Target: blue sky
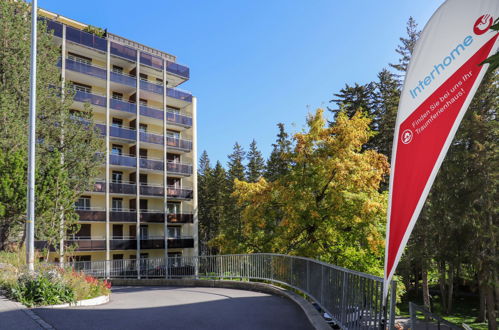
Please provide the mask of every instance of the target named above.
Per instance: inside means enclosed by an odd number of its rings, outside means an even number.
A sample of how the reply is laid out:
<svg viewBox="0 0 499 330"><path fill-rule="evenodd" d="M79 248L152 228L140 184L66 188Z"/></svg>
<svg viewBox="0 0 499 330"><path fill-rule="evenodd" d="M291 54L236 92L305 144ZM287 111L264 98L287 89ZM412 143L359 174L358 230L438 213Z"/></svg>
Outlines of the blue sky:
<svg viewBox="0 0 499 330"><path fill-rule="evenodd" d="M402 1L398 0L360 0L350 1L328 0L210 0L157 1L107 0L88 0L84 2L52 0L39 0L40 7L80 21L107 29L111 32L176 55L179 63L189 66L191 70L191 80L180 86L198 96L198 153L207 150L212 161L220 160L224 163L236 140L246 148L254 137L265 157L269 154L277 132L276 123L283 122L290 133L300 131L304 126L307 113L319 107L326 107L333 94L346 84L363 83L376 79L376 73L399 58L394 50L405 33L405 24L412 15L422 28L443 0Z"/></svg>

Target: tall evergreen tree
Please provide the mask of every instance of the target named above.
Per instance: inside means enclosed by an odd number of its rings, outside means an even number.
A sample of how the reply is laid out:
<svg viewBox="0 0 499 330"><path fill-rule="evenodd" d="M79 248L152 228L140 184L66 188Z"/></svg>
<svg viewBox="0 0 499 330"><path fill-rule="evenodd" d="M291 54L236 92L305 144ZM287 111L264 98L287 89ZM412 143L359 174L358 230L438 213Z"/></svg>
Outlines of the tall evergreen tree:
<svg viewBox="0 0 499 330"><path fill-rule="evenodd" d="M418 27L418 25L413 17L410 17L406 25L406 29L407 37L401 37L400 40L401 44L397 46L396 51L400 56L398 63L392 64L388 64L394 69L399 72L399 78L404 76L412 56L415 45L420 36L421 32Z"/></svg>
<svg viewBox="0 0 499 330"><path fill-rule="evenodd" d="M373 82L362 85L356 83L352 86L347 84L337 93L333 95L336 97L329 102L334 103L339 107L335 109L328 108L336 117L337 113L341 111L345 112L349 118L352 118L358 110L362 110L366 114L372 117L373 111L373 99L374 85Z"/></svg>
<svg viewBox="0 0 499 330"><path fill-rule="evenodd" d="M37 201L36 206L37 228L36 239L54 239L54 245L58 245L67 233L77 230L77 216L74 210L74 203L82 192L87 191L91 188L102 159L97 156L102 149L103 142L91 121L91 112L88 107L80 116L80 120L76 120L71 112L70 107L73 101L72 90L62 84L60 72L56 64L60 56L60 48L53 43L53 35L47 31L46 24L40 20L38 28L37 81L37 140L36 159ZM0 193L0 248L4 248L14 242L22 243L24 239L23 227L18 224L25 214L21 204L25 201L27 188L24 171L26 171L29 91L30 45L30 7L25 1L0 1L0 41L3 46L0 49L0 157L7 171L0 172L3 175L15 175L19 177L7 179L1 178L2 186ZM46 228L57 226L58 234L49 233ZM53 224L56 217L59 219L57 225Z"/></svg>
<svg viewBox="0 0 499 330"><path fill-rule="evenodd" d="M394 74L384 68L378 75L378 80L375 84L374 99L374 108L375 116L377 119L377 127L374 128L377 133L368 143L368 146L387 156L390 162L391 157L393 138L400 94L399 84Z"/></svg>
<svg viewBox="0 0 499 330"><path fill-rule="evenodd" d="M233 147L233 151L228 157L229 161L228 162L228 178L231 188L235 179L241 180L245 180L245 167L244 162L246 153L240 144L236 142Z"/></svg>
<svg viewBox="0 0 499 330"><path fill-rule="evenodd" d="M253 139L250 145L249 150L247 154L247 162L246 177L248 182L256 182L263 174L265 167L265 163L261 153L258 149L256 141Z"/></svg>
<svg viewBox="0 0 499 330"><path fill-rule="evenodd" d="M265 174L265 178L269 181L274 181L283 175L288 173L290 165L290 159L289 155L291 151L291 147L292 143L289 139L289 135L285 130L284 123L279 123L277 124L279 131L277 135L276 143L272 144L273 148L266 165Z"/></svg>

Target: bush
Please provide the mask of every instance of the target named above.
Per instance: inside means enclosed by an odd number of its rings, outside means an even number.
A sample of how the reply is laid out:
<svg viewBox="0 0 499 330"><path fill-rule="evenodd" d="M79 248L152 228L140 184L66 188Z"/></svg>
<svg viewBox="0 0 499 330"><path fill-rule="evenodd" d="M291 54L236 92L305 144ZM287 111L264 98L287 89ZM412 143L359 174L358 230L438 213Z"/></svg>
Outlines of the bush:
<svg viewBox="0 0 499 330"><path fill-rule="evenodd" d="M8 297L12 299L20 302L29 307L36 306L69 303L81 300L89 299L104 295L109 295L111 291L111 283L88 276L81 272L75 272L72 268L63 269L54 265L38 263L35 266L36 272L32 273L26 272L26 265L22 261L23 257L18 253L8 253L4 252L0 254L0 289L3 289Z"/></svg>
<svg viewBox="0 0 499 330"><path fill-rule="evenodd" d="M76 301L74 292L72 288L59 281L59 279L49 273L41 274L24 274L19 277L17 283L10 288L9 296L14 299L29 307L41 305L51 305L74 302Z"/></svg>

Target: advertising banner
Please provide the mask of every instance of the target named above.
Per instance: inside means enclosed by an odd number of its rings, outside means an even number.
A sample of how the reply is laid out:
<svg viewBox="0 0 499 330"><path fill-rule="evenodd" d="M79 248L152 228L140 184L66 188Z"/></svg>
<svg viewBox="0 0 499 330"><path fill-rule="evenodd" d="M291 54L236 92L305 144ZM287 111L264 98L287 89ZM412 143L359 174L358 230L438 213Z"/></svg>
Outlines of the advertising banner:
<svg viewBox="0 0 499 330"><path fill-rule="evenodd" d="M479 64L498 50L498 33L490 28L499 16L499 0L447 0L433 15L424 28L414 50L407 70L398 110L394 136L391 170L385 260L385 277L384 294L386 299L388 286L442 162L464 115L488 67Z"/></svg>

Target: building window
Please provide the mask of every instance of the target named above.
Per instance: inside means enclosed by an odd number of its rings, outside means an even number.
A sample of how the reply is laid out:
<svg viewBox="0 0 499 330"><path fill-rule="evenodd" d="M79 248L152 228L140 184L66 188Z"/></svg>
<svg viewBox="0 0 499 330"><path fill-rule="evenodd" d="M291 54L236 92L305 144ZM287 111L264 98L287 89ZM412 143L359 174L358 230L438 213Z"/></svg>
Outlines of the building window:
<svg viewBox="0 0 499 330"><path fill-rule="evenodd" d="M143 239L148 239L149 235L148 237L148 225L140 225L140 238Z"/></svg>
<svg viewBox="0 0 499 330"><path fill-rule="evenodd" d="M178 108L171 106L167 106L167 111L169 112L180 113L180 108Z"/></svg>
<svg viewBox="0 0 499 330"><path fill-rule="evenodd" d="M120 100L120 102L123 98L123 94L118 92L113 92L112 94L112 98L116 100Z"/></svg>
<svg viewBox="0 0 499 330"><path fill-rule="evenodd" d="M167 137L171 138L180 139L180 132L176 131L168 130L166 133Z"/></svg>
<svg viewBox="0 0 499 330"><path fill-rule="evenodd" d="M167 156L167 161L170 162L175 163L179 163L181 162L181 158L180 155L174 154L172 154L168 153Z"/></svg>
<svg viewBox="0 0 499 330"><path fill-rule="evenodd" d="M112 118L112 126L115 127L121 127L119 128L123 127L123 120L118 118Z"/></svg>
<svg viewBox="0 0 499 330"><path fill-rule="evenodd" d="M114 73L123 74L123 67L117 66L118 65L113 65L112 70Z"/></svg>
<svg viewBox="0 0 499 330"><path fill-rule="evenodd" d="M181 204L179 203L172 202L168 202L167 205L167 210L169 214L179 214L180 212L180 208Z"/></svg>
<svg viewBox="0 0 499 330"><path fill-rule="evenodd" d="M117 212L122 211L123 207L123 199L121 198L113 198L112 201L112 211L116 211Z"/></svg>
<svg viewBox="0 0 499 330"><path fill-rule="evenodd" d="M167 183L168 187L178 189L180 189L181 185L181 180L178 178L167 178Z"/></svg>
<svg viewBox="0 0 499 330"><path fill-rule="evenodd" d="M121 224L113 224L112 228L113 232L113 239L123 239L123 225Z"/></svg>
<svg viewBox="0 0 499 330"><path fill-rule="evenodd" d="M148 81L148 75L146 74L140 73L140 80L144 81Z"/></svg>
<svg viewBox="0 0 499 330"><path fill-rule="evenodd" d="M147 106L148 105L148 101L145 99L141 99L143 98L139 99L139 105L143 106Z"/></svg>
<svg viewBox="0 0 499 330"><path fill-rule="evenodd" d="M122 183L123 177L123 172L119 171L113 171L112 174L112 183Z"/></svg>
<svg viewBox="0 0 499 330"><path fill-rule="evenodd" d="M140 122L139 127L139 131L145 133L147 133L147 125L145 124L141 124Z"/></svg>
<svg viewBox="0 0 499 330"><path fill-rule="evenodd" d="M92 61L92 59L87 57L76 54L69 52L68 55L68 59L69 59L76 62L88 65L91 65Z"/></svg>
<svg viewBox="0 0 499 330"><path fill-rule="evenodd" d="M168 237L171 238L180 238L181 236L181 227L177 226L173 226L175 227L168 227Z"/></svg>
<svg viewBox="0 0 499 330"><path fill-rule="evenodd" d="M114 155L122 155L123 146L121 145L113 144L112 147L111 154Z"/></svg>
<svg viewBox="0 0 499 330"><path fill-rule="evenodd" d="M91 197L89 196L81 196L75 204L75 208L78 210L90 210L91 206L90 201L91 203Z"/></svg>
<svg viewBox="0 0 499 330"><path fill-rule="evenodd" d="M92 91L92 87L89 85L82 84L80 83L72 82L73 88L74 90L87 93L91 93Z"/></svg>
<svg viewBox="0 0 499 330"><path fill-rule="evenodd" d="M113 260L123 260L124 256L123 254L113 254Z"/></svg>
<svg viewBox="0 0 499 330"><path fill-rule="evenodd" d="M74 238L77 239L91 239L91 225L89 224L80 224L80 228L78 232L74 234Z"/></svg>

